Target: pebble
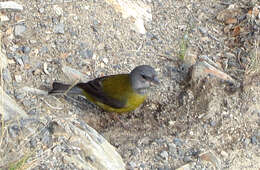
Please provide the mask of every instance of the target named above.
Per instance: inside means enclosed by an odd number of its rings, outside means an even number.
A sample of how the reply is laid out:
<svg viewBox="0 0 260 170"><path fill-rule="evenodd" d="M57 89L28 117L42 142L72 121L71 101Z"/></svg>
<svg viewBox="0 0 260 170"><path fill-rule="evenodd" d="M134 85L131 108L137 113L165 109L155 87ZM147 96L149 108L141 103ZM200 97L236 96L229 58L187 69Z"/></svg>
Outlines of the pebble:
<svg viewBox="0 0 260 170"><path fill-rule="evenodd" d="M199 27L199 31L204 35L206 35L208 33L208 29L204 27Z"/></svg>
<svg viewBox="0 0 260 170"><path fill-rule="evenodd" d="M29 107L31 104L30 100L23 100L23 102L22 102L25 107Z"/></svg>
<svg viewBox="0 0 260 170"><path fill-rule="evenodd" d="M84 59L91 59L93 56L93 51L88 49L86 50L84 50L80 51L80 56Z"/></svg>
<svg viewBox="0 0 260 170"><path fill-rule="evenodd" d="M26 46L22 46L22 48L21 48L23 53L25 54L29 54L31 50L30 47Z"/></svg>
<svg viewBox="0 0 260 170"><path fill-rule="evenodd" d="M63 23L58 23L58 24L54 26L54 28L53 32L57 34L64 34L65 33L64 29L65 27Z"/></svg>
<svg viewBox="0 0 260 170"><path fill-rule="evenodd" d="M5 82L9 82L13 79L12 78L8 69L6 68L4 68L3 71L2 75L3 73L3 79Z"/></svg>
<svg viewBox="0 0 260 170"><path fill-rule="evenodd" d="M256 136L252 136L251 139L251 143L255 145L258 143L257 137Z"/></svg>
<svg viewBox="0 0 260 170"><path fill-rule="evenodd" d="M39 13L42 13L46 10L44 8L40 8L39 11Z"/></svg>
<svg viewBox="0 0 260 170"><path fill-rule="evenodd" d="M17 64L21 65L19 66L24 66L23 60L22 60L21 56L14 56L14 58Z"/></svg>
<svg viewBox="0 0 260 170"><path fill-rule="evenodd" d="M244 143L245 146L248 146L250 142L250 139L246 138L243 143Z"/></svg>
<svg viewBox="0 0 260 170"><path fill-rule="evenodd" d="M12 53L7 53L6 56L7 54L7 58L12 59L14 58L14 54Z"/></svg>
<svg viewBox="0 0 260 170"><path fill-rule="evenodd" d="M108 58L104 58L103 61L106 65L108 62Z"/></svg>
<svg viewBox="0 0 260 170"><path fill-rule="evenodd" d="M22 36L23 34L26 30L26 26L24 25L16 25L14 31L14 35L17 36Z"/></svg>
<svg viewBox="0 0 260 170"><path fill-rule="evenodd" d="M168 160L168 152L167 151L163 151L160 153L160 157L164 159L164 160Z"/></svg>
<svg viewBox="0 0 260 170"><path fill-rule="evenodd" d="M48 50L49 52L48 47L44 46L40 49L40 53L43 54L48 52Z"/></svg>
<svg viewBox="0 0 260 170"><path fill-rule="evenodd" d="M19 129L18 125L14 125L10 127L9 127L8 131L10 135L11 138L14 138L18 136L20 131L20 127Z"/></svg>
<svg viewBox="0 0 260 170"><path fill-rule="evenodd" d="M187 163L192 161L191 157L189 156L185 156L183 159L184 162Z"/></svg>
<svg viewBox="0 0 260 170"><path fill-rule="evenodd" d="M29 141L30 147L31 148L35 148L37 144L37 142L35 138L33 138Z"/></svg>
<svg viewBox="0 0 260 170"><path fill-rule="evenodd" d="M213 119L210 123L210 126L215 127L216 125L216 123Z"/></svg>
<svg viewBox="0 0 260 170"><path fill-rule="evenodd" d="M21 57L21 58L24 64L29 64L29 56L25 55L24 55L22 56Z"/></svg>
<svg viewBox="0 0 260 170"><path fill-rule="evenodd" d="M174 141L174 144L178 146L182 146L183 144L183 142L178 138L174 138L173 143Z"/></svg>
<svg viewBox="0 0 260 170"><path fill-rule="evenodd" d="M24 98L25 96L25 94L23 93L19 93L15 92L15 98L18 100L20 100Z"/></svg>
<svg viewBox="0 0 260 170"><path fill-rule="evenodd" d="M63 14L63 9L57 5L54 5L53 8L55 12L58 16L62 16Z"/></svg>
<svg viewBox="0 0 260 170"><path fill-rule="evenodd" d="M38 111L35 107L34 109L32 109L27 113L30 115L35 115L39 112Z"/></svg>
<svg viewBox="0 0 260 170"><path fill-rule="evenodd" d="M20 75L15 75L15 78L16 82L20 83L21 81L22 83L22 76Z"/></svg>
<svg viewBox="0 0 260 170"><path fill-rule="evenodd" d="M137 167L136 163L132 161L131 161L127 164L131 167L129 168L133 168Z"/></svg>
<svg viewBox="0 0 260 170"><path fill-rule="evenodd" d="M66 61L71 64L72 64L73 60L72 56L70 56L66 58Z"/></svg>

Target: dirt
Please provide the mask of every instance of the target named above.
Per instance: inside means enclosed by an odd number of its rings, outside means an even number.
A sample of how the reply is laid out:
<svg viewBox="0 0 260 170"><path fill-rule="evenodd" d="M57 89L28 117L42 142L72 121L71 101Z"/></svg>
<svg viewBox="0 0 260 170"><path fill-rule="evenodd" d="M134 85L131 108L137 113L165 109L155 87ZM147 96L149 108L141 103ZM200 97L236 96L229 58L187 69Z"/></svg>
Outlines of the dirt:
<svg viewBox="0 0 260 170"><path fill-rule="evenodd" d="M12 77L11 83L4 82L4 90L12 96L16 96L16 90L25 86L46 90L50 89L53 81L72 83L71 79L62 72L61 67L65 65L73 68L85 74L89 80L105 75L130 72L136 65L148 64L156 68L161 82L160 86L152 88L147 101L134 112L118 115L125 127L108 113L86 102L81 98L56 98L49 96L38 96L29 94L17 101L28 112L37 107L36 113L30 116L40 119L51 119L74 116L81 118L106 138L110 143L116 147L129 169L175 169L191 162L196 162L190 166L194 169L214 169L213 163L201 159L200 154L209 151L216 153L216 157L220 160L220 169L260 169L260 93L259 78L252 78L251 74L246 74L247 68L249 51L259 48L259 44L255 46L248 38L248 34L242 34L235 38L229 35L234 31L231 27L226 33L222 30L228 26L216 18L218 14L233 4L242 10L239 15L245 15L253 7L260 6L259 2L223 2L211 0L201 1L146 1L152 8L153 20L145 25L148 34L142 35L133 31L129 25L129 19L125 19L104 1L68 1L64 2L56 1L33 1L19 0L25 9L20 12L3 11L2 14L8 16L10 21L0 25L4 35L2 41L6 52L18 56L29 55L29 61L23 67L11 58L14 62L7 67ZM180 58L181 51L186 47L194 52L195 60L202 55L208 56L220 64L224 71L240 83L239 87L231 91L228 84L214 77L209 77L196 87L186 79L189 67ZM27 30L20 37L9 37L13 32L15 26L20 24L25 25ZM260 25L252 24L254 28L248 27L248 31L255 32L250 38L258 39ZM28 46L31 51L25 55L18 47ZM60 24L64 33L55 33L55 29ZM22 75L22 82L15 81L15 75ZM255 79L250 84L250 79ZM61 8L63 12L59 15Z"/></svg>

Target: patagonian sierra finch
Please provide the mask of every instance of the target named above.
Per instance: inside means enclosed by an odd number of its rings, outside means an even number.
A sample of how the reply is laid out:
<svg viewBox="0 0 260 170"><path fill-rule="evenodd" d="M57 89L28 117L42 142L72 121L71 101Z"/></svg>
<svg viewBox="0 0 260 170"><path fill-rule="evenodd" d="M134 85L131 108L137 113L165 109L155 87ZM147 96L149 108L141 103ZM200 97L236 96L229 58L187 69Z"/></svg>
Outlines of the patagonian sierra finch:
<svg viewBox="0 0 260 170"><path fill-rule="evenodd" d="M69 95L83 95L91 102L102 108L106 111L111 112L115 112L120 113L132 111L141 105L145 100L147 96L147 91L151 86L153 84L159 84L156 72L151 66L147 65L136 66L129 74L120 74L101 77L90 81L86 83L79 83L74 86L66 84L55 82L53 84L53 89L48 93L53 95L58 94L64 94L65 92Z"/></svg>

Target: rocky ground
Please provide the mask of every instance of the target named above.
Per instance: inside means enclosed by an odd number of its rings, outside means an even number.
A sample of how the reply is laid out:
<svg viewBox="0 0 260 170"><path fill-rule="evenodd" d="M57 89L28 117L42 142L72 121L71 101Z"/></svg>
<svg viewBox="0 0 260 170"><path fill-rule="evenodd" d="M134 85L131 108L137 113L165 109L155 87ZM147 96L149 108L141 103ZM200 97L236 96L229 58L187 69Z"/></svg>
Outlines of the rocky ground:
<svg viewBox="0 0 260 170"><path fill-rule="evenodd" d="M260 4L256 1L224 1L206 0L162 1L158 0L145 2L151 7L152 20L145 23L146 34L141 34L132 28L132 18L125 18L106 1L46 0L48 1L36 0L32 1L20 0L19 4L23 6L23 10L0 10L1 47L6 59L6 64L2 64L1 83L5 93L15 101L25 112L27 119L19 123L7 122L1 128L0 156L6 161L0 163L0 167L10 167L36 169L45 169L49 167L56 169L84 169L75 163L67 164L65 159L57 156L61 150L70 155L72 151L59 138L55 138L51 132L50 122L56 121L65 122L72 122L76 119L85 122L99 133L114 146L125 162L127 169L156 169L160 170L173 169L260 169L260 51L259 47L260 33ZM149 64L155 68L159 75L161 85L152 89L148 99L142 107L133 112L118 116L128 128L124 128L121 123L113 120L109 114L87 102L82 98L45 96L43 92L50 89L53 81L71 83L75 82L75 77L81 77L84 81L105 75L130 72L134 67L143 64ZM28 130L23 130L23 125ZM48 129L43 132L43 128ZM60 150L56 149L58 145Z"/></svg>

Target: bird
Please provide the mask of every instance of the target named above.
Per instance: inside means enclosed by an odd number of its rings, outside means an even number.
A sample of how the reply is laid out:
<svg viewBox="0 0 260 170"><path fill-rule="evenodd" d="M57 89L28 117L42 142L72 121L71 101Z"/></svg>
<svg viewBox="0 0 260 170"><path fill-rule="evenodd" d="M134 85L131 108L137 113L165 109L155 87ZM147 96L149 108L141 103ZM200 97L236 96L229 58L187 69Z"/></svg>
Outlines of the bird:
<svg viewBox="0 0 260 170"><path fill-rule="evenodd" d="M47 93L50 95L64 94L71 95L81 95L85 96L87 100L102 108L104 110L108 112L124 113L132 111L139 107L142 103L146 100L148 91L151 86L160 84L157 74L154 68L148 65L141 65L136 67L128 74L120 74L104 76L87 82L85 83L81 82L74 85L65 84L58 82L53 82L53 88Z"/></svg>

